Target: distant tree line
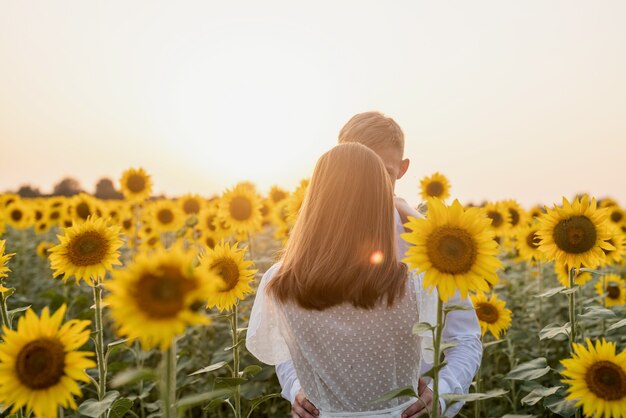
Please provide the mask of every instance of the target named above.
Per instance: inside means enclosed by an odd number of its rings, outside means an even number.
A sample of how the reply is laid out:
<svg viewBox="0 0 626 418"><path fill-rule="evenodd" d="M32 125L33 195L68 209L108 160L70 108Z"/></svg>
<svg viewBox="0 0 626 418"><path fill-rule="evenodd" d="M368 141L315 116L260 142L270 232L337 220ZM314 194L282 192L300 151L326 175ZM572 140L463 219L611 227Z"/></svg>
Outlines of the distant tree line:
<svg viewBox="0 0 626 418"><path fill-rule="evenodd" d="M56 184L55 185L51 194L43 194L38 187L26 184L21 186L15 193L25 198L60 196L70 197L79 193L84 192L78 180L72 177L65 177ZM115 188L115 186L112 180L108 178L101 178L97 183L93 195L98 198L103 200L116 199L123 199L123 194Z"/></svg>

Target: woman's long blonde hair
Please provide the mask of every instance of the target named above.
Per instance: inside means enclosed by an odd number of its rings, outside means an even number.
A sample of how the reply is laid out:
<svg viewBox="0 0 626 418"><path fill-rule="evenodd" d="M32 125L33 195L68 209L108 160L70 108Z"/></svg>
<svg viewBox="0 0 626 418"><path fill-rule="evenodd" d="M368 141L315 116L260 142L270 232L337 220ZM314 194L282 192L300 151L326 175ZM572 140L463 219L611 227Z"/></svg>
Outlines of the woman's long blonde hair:
<svg viewBox="0 0 626 418"><path fill-rule="evenodd" d="M394 212L392 186L383 162L374 151L359 143L344 143L336 146L321 156L317 163L304 201L282 258L282 265L277 274L269 284L267 290L282 302L294 301L303 308L321 310L346 302L362 308L371 308L385 298L389 307L397 297L403 297L407 272L405 265L397 261L396 254Z"/></svg>

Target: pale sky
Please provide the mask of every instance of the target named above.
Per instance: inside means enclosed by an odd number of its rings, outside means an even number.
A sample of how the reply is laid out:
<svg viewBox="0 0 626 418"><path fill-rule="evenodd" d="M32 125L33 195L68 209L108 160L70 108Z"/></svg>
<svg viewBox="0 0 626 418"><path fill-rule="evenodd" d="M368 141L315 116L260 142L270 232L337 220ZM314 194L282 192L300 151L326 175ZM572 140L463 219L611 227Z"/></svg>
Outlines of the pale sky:
<svg viewBox="0 0 626 418"><path fill-rule="evenodd" d="M598 197L611 196L626 206L626 4L622 1L362 1L114 1L28 1L0 0L0 192L30 183L47 192L65 175L75 176L91 192L99 177L118 179L125 168L141 166L152 174L156 193L213 195L242 180L252 180L265 192L274 183L290 189L310 174L318 157L336 143L338 130L355 113L377 109L396 119L406 134L406 155L412 162L408 173L397 185L397 194L417 203L420 178L440 170L452 182L452 194L463 202L515 198L524 205L559 202L561 196L586 191Z"/></svg>

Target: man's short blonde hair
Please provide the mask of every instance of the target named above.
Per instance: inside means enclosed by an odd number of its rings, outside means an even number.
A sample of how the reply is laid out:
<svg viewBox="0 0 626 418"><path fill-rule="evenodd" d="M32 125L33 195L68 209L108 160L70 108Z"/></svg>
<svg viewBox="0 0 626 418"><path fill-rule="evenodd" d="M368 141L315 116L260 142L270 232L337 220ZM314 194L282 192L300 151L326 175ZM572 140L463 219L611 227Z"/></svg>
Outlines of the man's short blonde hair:
<svg viewBox="0 0 626 418"><path fill-rule="evenodd" d="M372 149L376 149L382 146L393 146L398 148L403 156L404 150L404 135L399 125L391 118L379 112L373 111L356 114L348 121L341 130L339 134L339 143L354 142L358 142Z"/></svg>

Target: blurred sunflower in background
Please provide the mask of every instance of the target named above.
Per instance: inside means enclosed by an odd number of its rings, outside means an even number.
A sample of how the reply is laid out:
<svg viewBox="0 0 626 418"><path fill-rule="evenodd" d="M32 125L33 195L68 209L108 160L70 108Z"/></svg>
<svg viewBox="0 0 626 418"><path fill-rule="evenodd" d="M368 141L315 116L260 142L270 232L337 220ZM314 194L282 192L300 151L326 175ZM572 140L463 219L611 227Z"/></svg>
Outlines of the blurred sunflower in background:
<svg viewBox="0 0 626 418"><path fill-rule="evenodd" d="M105 299L115 326L117 334L132 339L138 339L144 351L154 348L166 349L171 345L174 338L183 334L188 326L208 324L210 319L199 309L223 284L217 274L209 269L195 268L196 254L191 251L185 251L179 244L168 250L158 249L149 254L140 253L131 265L123 270L113 271L112 279L105 284L110 293Z"/></svg>
<svg viewBox="0 0 626 418"><path fill-rule="evenodd" d="M5 211L5 219L8 224L12 227L16 229L23 229L28 227L32 225L33 217L31 209L25 202L20 199L14 199L6 206Z"/></svg>
<svg viewBox="0 0 626 418"><path fill-rule="evenodd" d="M505 234L508 229L510 225L510 214L507 208L502 204L498 202L489 202L482 208L487 216L491 221L490 227L494 230L496 235L501 237Z"/></svg>
<svg viewBox="0 0 626 418"><path fill-rule="evenodd" d="M113 265L121 265L119 248L124 244L120 237L120 227L112 225L107 225L103 218L89 219L84 222L65 229L62 235L57 236L61 243L49 249L51 267L54 272L53 277L64 275L63 280L65 281L73 275L78 283L80 278L92 286L95 279L104 279L107 271L111 271Z"/></svg>
<svg viewBox="0 0 626 418"><path fill-rule="evenodd" d="M216 307L222 311L230 308L236 304L238 300L242 300L246 294L252 293L254 290L250 285L257 271L249 268L254 264L252 261L244 259L246 248L238 248L238 243L231 245L222 241L214 246L214 248L204 252L200 258L200 268L215 271L220 279L220 289L209 297L207 301L207 307Z"/></svg>
<svg viewBox="0 0 626 418"><path fill-rule="evenodd" d="M527 261L538 261L544 259L544 254L539 249L540 238L537 234L539 227L536 223L519 228L516 237L516 247L521 258Z"/></svg>
<svg viewBox="0 0 626 418"><path fill-rule="evenodd" d="M181 209L186 216L197 215L202 210L205 205L205 200L197 194L186 194L177 199Z"/></svg>
<svg viewBox="0 0 626 418"><path fill-rule="evenodd" d="M32 412L36 417L49 418L56 418L59 407L77 409L74 396L83 396L76 381L89 382L90 378L84 369L96 367L95 362L88 358L94 353L83 351L76 351L89 340L90 330L86 329L90 322L85 320L72 320L62 324L67 305L63 305L51 316L47 307L43 309L40 319L31 308L19 319L16 332L3 326L3 341L0 345L0 402L7 406L12 406L11 413L15 413L25 405L29 417Z"/></svg>
<svg viewBox="0 0 626 418"><path fill-rule="evenodd" d="M512 312L506 308L506 303L498 298L493 292L489 298L483 293L479 293L469 296L474 306L483 337L488 330L497 340L501 338L510 326L512 321Z"/></svg>
<svg viewBox="0 0 626 418"><path fill-rule="evenodd" d="M173 231L177 230L183 226L185 221L183 213L179 206L174 202L166 199L162 199L151 203L147 210L144 222L152 224L157 231Z"/></svg>
<svg viewBox="0 0 626 418"><path fill-rule="evenodd" d="M562 264L566 264L571 268L579 268L582 264L596 266L604 262L605 257L603 249L612 250L616 248L607 242L610 237L607 226L607 219L609 214L607 209L597 209L595 198L590 201L586 194L581 200L577 199L571 204L567 199L563 197L563 206L552 209L548 209L546 214L539 218L540 227L538 234L541 239L540 250L545 253L548 259L557 261Z"/></svg>
<svg viewBox="0 0 626 418"><path fill-rule="evenodd" d="M271 204L276 204L280 202L289 197L289 193L285 190L276 185L273 185L270 190L268 195L268 199L273 203Z"/></svg>
<svg viewBox="0 0 626 418"><path fill-rule="evenodd" d="M439 296L444 302L451 298L458 289L462 297L467 297L469 291L489 292L491 286L498 282L497 269L503 266L497 258L498 246L494 239L494 232L489 226L491 221L480 208L463 208L457 199L449 207L437 199L430 199L428 203L428 213L426 219L418 219L411 217L405 227L412 231L401 235L410 244L405 261L412 267L424 272L424 286L428 288L438 287Z"/></svg>
<svg viewBox="0 0 626 418"><path fill-rule="evenodd" d="M4 278L8 277L8 273L12 271L6 266L8 262L16 253L5 254L5 240L0 240L0 292L4 292L10 289L3 286Z"/></svg>
<svg viewBox="0 0 626 418"><path fill-rule="evenodd" d="M300 209L305 199L308 188L310 182L309 178L301 180L299 185L289 197L287 200L287 221L292 227L296 221L299 214Z"/></svg>
<svg viewBox="0 0 626 418"><path fill-rule="evenodd" d="M523 227L527 221L527 217L526 213L522 207L520 206L518 202L512 199L502 201L502 205L509 214L509 230L516 231L519 227Z"/></svg>
<svg viewBox="0 0 626 418"><path fill-rule="evenodd" d="M573 348L574 352L573 357L560 362L566 369L560 373L567 379L561 380L569 386L567 399L576 401L576 406L582 406L584 415L587 416L626 417L626 350L616 354L616 346L615 342L596 341L595 347L588 338L585 345L574 343Z"/></svg>
<svg viewBox="0 0 626 418"><path fill-rule="evenodd" d="M44 259L48 259L49 255L48 251L56 245L55 243L47 241L42 241L37 245L36 249L36 253L39 257Z"/></svg>
<svg viewBox="0 0 626 418"><path fill-rule="evenodd" d="M450 196L450 185L448 180L443 174L436 172L430 176L427 176L421 179L420 184L421 192L421 196L423 200L427 200L431 198L437 198L443 201Z"/></svg>
<svg viewBox="0 0 626 418"><path fill-rule="evenodd" d="M138 203L143 201L150 197L152 190L152 182L151 178L143 168L130 168L123 172L120 181L121 190L125 198L126 199L131 202Z"/></svg>
<svg viewBox="0 0 626 418"><path fill-rule="evenodd" d="M72 197L69 202L70 212L71 210L71 216L74 221L86 221L90 217L95 217L97 214L97 206L96 199L89 195L85 193L80 193L77 195Z"/></svg>
<svg viewBox="0 0 626 418"><path fill-rule="evenodd" d="M609 237L606 241L615 248L613 249L607 249L603 248L602 251L604 252L606 259L606 264L619 264L624 261L624 257L626 253L626 236L619 227L611 224L609 226Z"/></svg>
<svg viewBox="0 0 626 418"><path fill-rule="evenodd" d="M626 282L619 276L615 274L608 274L600 278L596 284L595 289L597 295L602 296L604 295L605 306L609 307L622 305L626 304Z"/></svg>
<svg viewBox="0 0 626 418"><path fill-rule="evenodd" d="M260 197L252 190L244 184L239 184L232 189L226 191L221 198L218 207L218 217L222 220L236 232L243 233L249 233L254 232L260 229L262 223L261 206L262 206Z"/></svg>

